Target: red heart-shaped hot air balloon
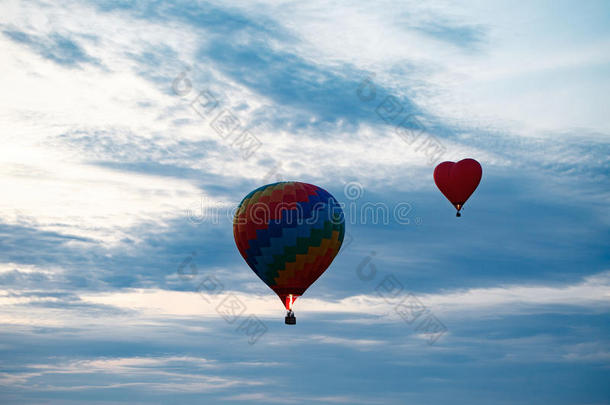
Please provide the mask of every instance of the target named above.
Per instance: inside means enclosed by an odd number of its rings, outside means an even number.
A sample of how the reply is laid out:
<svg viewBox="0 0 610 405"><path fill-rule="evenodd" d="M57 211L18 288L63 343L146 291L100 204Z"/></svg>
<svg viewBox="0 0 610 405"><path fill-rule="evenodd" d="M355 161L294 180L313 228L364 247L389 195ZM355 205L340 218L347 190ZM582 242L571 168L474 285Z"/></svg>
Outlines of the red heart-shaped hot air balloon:
<svg viewBox="0 0 610 405"><path fill-rule="evenodd" d="M478 186L482 176L482 169L480 164L474 159L467 158L456 163L447 161L439 164L434 171L434 180L438 188L455 207L457 210L456 216L461 216L460 211L462 207Z"/></svg>

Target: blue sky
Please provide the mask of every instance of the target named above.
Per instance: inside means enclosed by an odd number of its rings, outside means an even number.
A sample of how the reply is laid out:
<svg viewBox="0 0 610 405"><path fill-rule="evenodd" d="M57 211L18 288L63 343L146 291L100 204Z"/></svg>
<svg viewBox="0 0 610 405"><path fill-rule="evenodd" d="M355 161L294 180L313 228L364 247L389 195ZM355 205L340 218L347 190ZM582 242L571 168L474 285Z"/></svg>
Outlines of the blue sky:
<svg viewBox="0 0 610 405"><path fill-rule="evenodd" d="M4 404L240 404L244 403L397 404L609 404L610 352L610 187L610 9L606 2L533 1L517 5L509 1L358 2L289 1L161 2L111 0L99 2L1 2L0 13L2 147L0 151L0 402ZM348 218L346 244L329 269L296 304L297 326L285 326L281 302L249 269L233 244L231 211L250 190L279 179L310 182L328 190L343 204ZM459 219L431 180L436 162L474 157L483 165L483 180ZM402 212L385 223L365 214L374 203ZM401 302L417 303L426 312L415 320L400 317ZM242 308L239 317L222 313L223 304L235 298ZM436 335L419 322L425 318L441 322ZM391 299L381 293L390 282L401 291ZM442 153L433 156L419 141L438 144ZM217 117L230 118L232 133L219 128ZM413 144L400 135L419 136Z"/></svg>

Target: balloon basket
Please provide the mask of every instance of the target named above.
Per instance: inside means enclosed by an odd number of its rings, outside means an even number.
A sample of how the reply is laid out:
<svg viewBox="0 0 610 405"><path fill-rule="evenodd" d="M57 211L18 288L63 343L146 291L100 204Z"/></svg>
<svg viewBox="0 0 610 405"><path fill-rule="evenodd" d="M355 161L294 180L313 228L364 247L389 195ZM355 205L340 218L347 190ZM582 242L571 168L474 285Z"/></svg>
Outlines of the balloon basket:
<svg viewBox="0 0 610 405"><path fill-rule="evenodd" d="M296 323L296 317L295 317L293 312L291 311L289 311L286 316L285 319L285 324L290 325L295 325Z"/></svg>
<svg viewBox="0 0 610 405"><path fill-rule="evenodd" d="M456 217L461 217L461 213L459 212L457 212L456 215Z"/></svg>

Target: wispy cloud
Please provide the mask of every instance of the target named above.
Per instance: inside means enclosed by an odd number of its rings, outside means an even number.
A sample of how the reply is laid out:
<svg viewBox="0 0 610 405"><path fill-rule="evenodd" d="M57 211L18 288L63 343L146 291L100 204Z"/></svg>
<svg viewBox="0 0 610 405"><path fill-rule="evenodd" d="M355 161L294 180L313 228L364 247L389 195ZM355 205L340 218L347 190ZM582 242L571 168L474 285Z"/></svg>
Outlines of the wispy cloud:
<svg viewBox="0 0 610 405"><path fill-rule="evenodd" d="M162 358L124 358L81 360L61 362L52 365L48 364L38 364L24 365L27 369L35 371L25 371L13 374L3 373L0 379L0 384L11 386L15 388L26 388L28 383L46 376L54 376L58 379L57 383L46 385L40 385L37 389L43 392L102 390L122 388L136 388L164 392L183 392L201 393L218 390L222 391L235 386L259 386L261 382L222 377L209 373L209 368L215 366L204 359L181 357L164 357ZM92 374L97 382L78 385L78 382L88 381Z"/></svg>
<svg viewBox="0 0 610 405"><path fill-rule="evenodd" d="M393 2L241 2L129 2L113 1L61 3L5 1L0 8L0 48L2 52L0 114L4 142L0 152L0 324L0 402L7 403L260 403L442 403L494 404L528 402L533 395L546 404L603 403L606 398L610 294L606 240L608 231L608 43L607 5L595 1L584 5L524 3L517 7L501 3ZM233 247L230 214L215 224L205 217L195 224L186 217L208 206L234 207L246 193L271 177L321 184L345 204L351 201L343 192L345 182L362 183L365 195L356 202L410 203L419 224L349 224L353 243L296 305L297 327L284 327L281 302L249 271ZM396 127L379 116L378 107L389 96L396 97L405 115L416 115L424 123L423 136L437 138L447 150L442 159L478 158L484 166L483 183L468 203L463 220L458 222L431 180L433 164L397 135ZM396 314L395 303L375 294L377 284L390 273L448 326L447 336L432 347ZM204 90L218 98L219 110L230 110L264 145L249 159L243 159L193 108L193 99ZM233 294L268 325L268 334L253 346L217 313L217 301L195 291L204 277L214 275L227 287L217 299ZM353 271L374 249L377 278L366 283ZM375 100L365 101L356 92L366 77L374 84ZM185 71L193 90L177 95L171 83ZM176 270L189 254L196 269L191 278L179 275Z"/></svg>
<svg viewBox="0 0 610 405"><path fill-rule="evenodd" d="M194 292L153 289L133 289L129 290L95 294L83 293L67 296L50 295L42 291L13 291L0 294L0 303L5 310L5 323L31 325L44 318L45 311L53 311L55 320L61 319L76 327L81 321L73 311L82 311L81 305L90 305L93 311L99 306L125 311L122 317L116 318L118 312L110 315L115 321L129 323L135 313L138 318L160 320L175 317L209 317L221 320L222 316L211 302L220 301L230 295L238 295L249 310L260 317L277 318L281 312L281 306L273 294L260 296L241 291L228 291L217 296ZM519 285L469 289L418 295L418 299L440 316L455 319L477 317L494 317L508 315L546 313L601 313L607 311L610 305L610 278L607 272L587 277L577 284L543 286ZM376 316L376 322L399 322L399 317L394 309L404 296L389 300L375 294L351 296L335 301L304 297L300 298L295 307L311 314L338 314L352 318ZM363 346L383 343L375 340L317 336L309 336L308 341L317 341L321 343ZM65 305L48 308L44 305L32 306L33 304L63 303ZM99 319L94 323L103 324L110 319ZM57 317L64 310L64 316ZM78 305L71 309L72 304Z"/></svg>
<svg viewBox="0 0 610 405"><path fill-rule="evenodd" d="M98 60L88 55L75 41L60 34L56 33L51 34L45 37L34 36L21 31L8 29L3 31L4 35L12 40L21 44L25 45L41 56L63 66L78 67L83 63L89 63L95 65L100 65Z"/></svg>

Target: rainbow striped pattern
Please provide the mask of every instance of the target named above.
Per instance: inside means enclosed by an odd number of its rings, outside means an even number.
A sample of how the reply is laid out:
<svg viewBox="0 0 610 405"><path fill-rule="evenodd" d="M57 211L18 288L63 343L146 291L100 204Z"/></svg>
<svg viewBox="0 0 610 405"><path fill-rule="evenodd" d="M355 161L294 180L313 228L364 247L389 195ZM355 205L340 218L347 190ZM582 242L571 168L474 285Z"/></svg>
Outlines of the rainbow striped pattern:
<svg viewBox="0 0 610 405"><path fill-rule="evenodd" d="M344 237L345 227L343 211L337 201L330 193L314 185L298 182L279 182L260 187L247 195L240 204L235 215L233 228L235 241L239 251L250 267L258 276L264 282L277 293L285 304L290 294L295 298L303 294L308 287L327 269L339 251Z"/></svg>

